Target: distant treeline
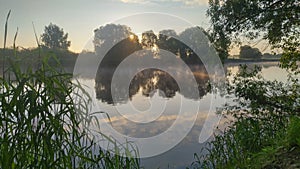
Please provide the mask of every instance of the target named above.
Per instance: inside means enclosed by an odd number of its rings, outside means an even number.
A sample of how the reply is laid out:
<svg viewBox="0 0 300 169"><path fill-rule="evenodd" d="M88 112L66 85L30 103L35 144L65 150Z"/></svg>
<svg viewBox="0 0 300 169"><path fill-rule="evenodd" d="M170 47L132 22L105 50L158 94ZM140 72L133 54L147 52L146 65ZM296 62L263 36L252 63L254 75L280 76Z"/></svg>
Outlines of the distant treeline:
<svg viewBox="0 0 300 169"><path fill-rule="evenodd" d="M42 48L30 48L28 49L24 48L14 49L10 48L6 48L5 51L2 47L0 50L1 55L0 56L0 67L4 67L3 66L7 69L12 63L15 64L19 64L22 70L24 70L28 68L33 68L33 69L37 68L41 64L43 60L47 59L49 65L52 65L56 67L59 65L65 69L67 72L72 71L79 53L75 53L68 50L56 49L51 49L44 47L40 47Z"/></svg>
<svg viewBox="0 0 300 169"><path fill-rule="evenodd" d="M269 59L273 60L275 59L279 60L282 55L283 54L269 53L262 53L258 48L254 48L248 45L243 45L245 46L241 46L240 49L239 55L234 55L228 58L233 59L231 58L237 59L235 58L245 59L258 60L265 59L265 60Z"/></svg>

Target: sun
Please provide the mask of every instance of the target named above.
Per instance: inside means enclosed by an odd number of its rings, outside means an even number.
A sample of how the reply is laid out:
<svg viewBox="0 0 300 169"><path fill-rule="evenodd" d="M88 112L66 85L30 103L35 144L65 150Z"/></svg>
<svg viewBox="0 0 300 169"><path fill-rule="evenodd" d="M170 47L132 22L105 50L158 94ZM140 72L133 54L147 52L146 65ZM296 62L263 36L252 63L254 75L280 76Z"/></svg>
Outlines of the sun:
<svg viewBox="0 0 300 169"><path fill-rule="evenodd" d="M130 40L134 40L135 36L134 38L134 35L130 34L132 35L129 36Z"/></svg>
<svg viewBox="0 0 300 169"><path fill-rule="evenodd" d="M155 44L154 44L151 50L154 52L158 52L159 50L158 46Z"/></svg>

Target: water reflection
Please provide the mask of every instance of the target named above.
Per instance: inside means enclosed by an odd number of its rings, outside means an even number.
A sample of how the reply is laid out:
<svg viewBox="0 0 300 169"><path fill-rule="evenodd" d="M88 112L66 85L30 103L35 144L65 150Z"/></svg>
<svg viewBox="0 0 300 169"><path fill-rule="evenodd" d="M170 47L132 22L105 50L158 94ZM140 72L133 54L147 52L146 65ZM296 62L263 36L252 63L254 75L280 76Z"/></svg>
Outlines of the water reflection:
<svg viewBox="0 0 300 169"><path fill-rule="evenodd" d="M153 49L141 46L137 40L137 36L133 35L122 40L114 46L104 55L105 52L98 49L97 54L99 57L104 56L97 70L95 82L96 98L109 104L124 103L131 99L136 93L141 92L143 96L147 97L151 96L151 92L158 89L160 90L160 96L167 98L171 98L175 96L177 91L178 92L188 99L201 99L208 91L207 85L209 80L208 74L203 64L197 55L190 53L189 59L184 59L178 55L181 55L175 52L178 50L165 51L164 48L154 52ZM135 75L128 86L123 83L116 84L112 84L113 76L118 76L120 81L126 81L134 71ZM189 48L174 38L168 38L170 39L186 49ZM123 69L119 72L115 71L127 60L128 65L123 66ZM185 85L185 90L180 90L179 84ZM193 84L193 79L189 79L192 75L197 83L198 84ZM112 90L114 90L117 96L112 97ZM197 88L199 93L195 93L193 88ZM152 63L149 65L155 65L154 68L150 68L148 63ZM139 65L141 68L131 67L134 65ZM173 71L171 76L166 70ZM169 46L165 43L165 49ZM132 59L129 62L128 59ZM157 69L162 67L162 69Z"/></svg>
<svg viewBox="0 0 300 169"><path fill-rule="evenodd" d="M172 76L166 72L158 69L146 69L141 71L137 73L131 81L128 90L128 86L124 86L121 82L118 86L112 86L112 77L114 74L113 69L106 68L98 72L96 80L96 98L100 100L109 104L125 103L129 100L131 100L133 96L140 92L143 96L147 97L151 97L153 95L153 91L159 90L159 96L166 98L173 98L176 94L177 91L186 98L193 99L199 99L203 97L208 91L208 83L209 79L207 73L201 69L203 69L202 67L194 68L199 70L192 72L195 78L198 86L199 95L192 92L192 90L188 90L180 91L178 84ZM190 79L185 78L185 74L178 74L182 82L190 83ZM112 89L119 91L115 93L118 95L113 100L112 95ZM124 75L122 76L126 77L126 71L131 71L129 67L127 70L123 70ZM192 84L184 84L187 85L194 85Z"/></svg>
<svg viewBox="0 0 300 169"><path fill-rule="evenodd" d="M185 139L178 145L168 152L152 158L142 159L142 164L147 168L167 168L170 166L177 169L187 167L193 160L193 152L200 152L201 147L204 146L198 143L198 139L204 120L206 120L206 112L209 108L211 100L210 94L206 94L199 102L193 102L193 104L199 104L200 107L196 123L194 127ZM138 138L145 138L157 135L168 129L177 117L176 114L180 106L178 104L181 95L179 90L175 96L168 99L171 102L166 106L167 108L163 116L156 121L146 124L139 124L131 122L118 116L112 116L116 114L113 105L108 105L100 100L102 109L110 113L113 126L117 131L125 135ZM282 77L286 77L287 73L281 69L274 63L269 63L267 64L260 64L262 66L262 76L270 80L274 80L273 77L280 81ZM154 69L149 71L149 69L139 72L139 76L149 76L152 77L159 76L160 72ZM141 103L143 100L139 97L135 97L142 94L147 100L148 96L138 92L135 96L132 97L133 102ZM202 79L196 75L201 73L201 69L192 68L193 71L198 83ZM227 69L231 70L232 74L237 74L239 70L238 66L228 66ZM132 80L140 84L145 81L143 78L136 75ZM186 117L182 122L182 126L191 121L190 117ZM158 94L157 93L152 96L153 93L149 92L149 98L154 97ZM161 76L161 82L166 76ZM135 91L140 88L137 84ZM108 68L105 71L112 73ZM133 84L129 87L133 89ZM265 65L272 66L267 68ZM91 87L95 86L93 82ZM233 75L229 78L233 79ZM218 104L218 102L214 102L214 104ZM166 98L168 96L161 96ZM224 124L220 124L222 127ZM179 134L182 131L178 131ZM218 107L222 105L217 105ZM139 79L141 80L134 80Z"/></svg>
<svg viewBox="0 0 300 169"><path fill-rule="evenodd" d="M187 29L182 33L177 35L175 31L169 30L165 30L161 31L157 34L150 30L142 33L141 40L127 27L120 25L109 25L95 30L95 36L94 40L95 50L95 57L101 62L98 64L95 63L91 65L99 65L95 74L95 93L101 111L109 113L110 119L109 128L102 127L101 132L110 134L114 131L127 136L135 138L149 138L163 134L164 138L158 139L161 144L157 145L166 147L172 141L181 139L174 139L173 135L178 136L182 136L189 133L186 129L192 124L196 123L193 127L192 135L186 136L178 146L192 147L197 144L199 133L211 107L211 95L208 90L209 78L208 74L202 60L209 56L209 44L202 41L203 37L195 36L196 28ZM194 44L201 52L202 57L197 56L195 51L187 45L182 42L183 40L198 42ZM175 156L172 149L169 153L163 154L168 156L166 162L173 163L171 159L179 159L179 156ZM182 161L181 165L185 165L190 160L187 154L185 160L182 156L177 162ZM154 164L144 164L150 168L157 168L157 157ZM172 135L166 135L165 131L175 127L177 128L171 131ZM100 123L107 123L107 118L100 119ZM164 167L165 164L158 164ZM180 37L182 41L176 39Z"/></svg>

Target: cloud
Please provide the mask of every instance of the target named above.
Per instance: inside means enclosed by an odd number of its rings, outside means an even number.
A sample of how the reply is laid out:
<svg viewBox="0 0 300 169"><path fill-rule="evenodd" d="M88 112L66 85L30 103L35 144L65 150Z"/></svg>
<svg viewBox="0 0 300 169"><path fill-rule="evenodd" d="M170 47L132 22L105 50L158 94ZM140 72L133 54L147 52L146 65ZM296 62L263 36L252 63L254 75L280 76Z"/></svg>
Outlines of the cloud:
<svg viewBox="0 0 300 169"><path fill-rule="evenodd" d="M177 2L182 3L188 6L195 6L208 4L208 0L158 0L160 1L156 0L120 0L121 2L126 3L137 3L141 4L152 3L159 4L161 2Z"/></svg>
<svg viewBox="0 0 300 169"><path fill-rule="evenodd" d="M177 2L181 2L185 4L186 5L190 6L199 5L203 5L208 4L208 0L168 0L170 1Z"/></svg>
<svg viewBox="0 0 300 169"><path fill-rule="evenodd" d="M126 3L132 3L141 4L145 4L151 2L151 0L120 0L121 2Z"/></svg>

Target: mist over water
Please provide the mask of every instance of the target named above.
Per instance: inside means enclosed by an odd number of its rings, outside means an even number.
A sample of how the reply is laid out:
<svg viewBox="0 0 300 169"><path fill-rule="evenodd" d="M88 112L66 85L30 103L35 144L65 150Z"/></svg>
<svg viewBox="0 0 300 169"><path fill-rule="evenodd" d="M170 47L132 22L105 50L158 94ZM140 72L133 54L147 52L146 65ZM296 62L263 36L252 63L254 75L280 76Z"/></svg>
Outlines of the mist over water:
<svg viewBox="0 0 300 169"><path fill-rule="evenodd" d="M195 98L191 97L180 92L177 84L172 77L163 71L155 69L146 69L136 74L130 83L129 89L129 93L119 93L119 99L115 103L111 97L111 88L106 88L108 85L107 77L103 77L103 82L99 79L83 78L79 79L83 82L88 85L88 87L93 93L101 110L109 114L113 128L122 134L140 138L147 138L161 133L170 127L178 116L178 110L180 106L181 99L184 99L191 104L198 104L199 106L198 115L195 124L192 129L184 139L180 143L170 150L158 156L142 159L142 165L148 168L167 168L168 166L171 168L183 168L189 165L193 162L193 153L199 153L204 144L200 144L198 141L199 134L202 130L203 124L206 119L210 107L212 94L207 90L203 90L207 88L207 76L200 76L196 79L199 84L199 92L201 97ZM152 118L151 116L156 114L155 110L160 111L162 106L164 106L163 111L159 117L152 122L143 124L133 122L121 116L115 106L133 106L140 112L148 112L145 114L133 114L137 118L148 118ZM288 73L281 69L274 63L269 63L265 64L261 64L262 68L261 75L268 80L274 80L285 81L284 77ZM233 73L227 78L232 78L239 70L238 66L225 66L227 71ZM191 122L193 117L186 116L181 118L181 126ZM199 69L194 71L194 75L203 74L203 70ZM220 97L220 103L217 102L213 103L220 107L222 102L220 94L217 96ZM123 70L123 73L130 71L130 67L126 70ZM112 69L108 69L103 72L110 72ZM154 99L157 104L152 104ZM123 89L118 86L119 91ZM221 127L223 125L222 120L220 124ZM168 142L168 137L164 141ZM185 110L189 110L187 106ZM184 74L181 75L184 79ZM155 107L151 109L150 107Z"/></svg>

